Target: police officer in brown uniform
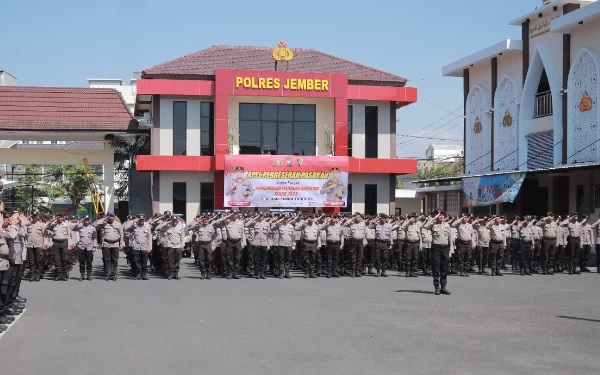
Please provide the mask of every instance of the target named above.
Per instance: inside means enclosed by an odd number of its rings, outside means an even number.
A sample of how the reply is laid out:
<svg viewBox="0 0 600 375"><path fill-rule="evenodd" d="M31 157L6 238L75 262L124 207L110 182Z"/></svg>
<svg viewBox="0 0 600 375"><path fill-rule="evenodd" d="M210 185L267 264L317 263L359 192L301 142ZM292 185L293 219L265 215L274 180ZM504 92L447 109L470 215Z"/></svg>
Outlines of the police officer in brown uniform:
<svg viewBox="0 0 600 375"><path fill-rule="evenodd" d="M201 273L201 279L211 280L210 271L210 264L212 261L212 256L214 241L217 235L215 228L209 223L209 218L205 215L203 215L196 219L194 223L187 228L196 233L194 241L196 242L198 250L198 263Z"/></svg>
<svg viewBox="0 0 600 375"><path fill-rule="evenodd" d="M344 243L344 238L341 224L339 222L339 218L336 214L323 223L320 229L325 232L327 258L326 277L328 278L335 277L339 277L338 270L337 271L338 265L339 252L343 249Z"/></svg>
<svg viewBox="0 0 600 375"><path fill-rule="evenodd" d="M239 219L237 210L233 212L233 213L216 221L215 224L223 224L221 228L223 239L225 243L225 252L224 260L227 269L226 274L226 279L241 279L238 275L242 250L246 246L246 242L243 221Z"/></svg>
<svg viewBox="0 0 600 375"><path fill-rule="evenodd" d="M135 272L134 276L135 280L148 280L147 273L148 254L152 249L152 235L151 226L146 222L144 213L139 215L127 223L124 229L124 233L128 233L130 250L132 253L132 260L135 266L132 268Z"/></svg>
<svg viewBox="0 0 600 375"><path fill-rule="evenodd" d="M519 239L521 248L519 254L520 254L519 267L521 276L527 275L531 276L532 271L532 252L534 247L533 238L533 230L537 230L537 226L534 227L532 223L532 219L530 216L526 216L523 221L513 225L513 227L517 229L519 233Z"/></svg>
<svg viewBox="0 0 600 375"><path fill-rule="evenodd" d="M297 220L297 216L291 220L289 216L285 216L281 222L272 225L272 229L278 232L278 241L277 252L275 255L278 260L277 264L279 265L279 272L278 276L280 279L284 278L293 278L290 274L290 265L292 253L296 245L295 238L295 230L293 223ZM334 263L337 268L337 264L334 261ZM331 257L327 258L331 260Z"/></svg>
<svg viewBox="0 0 600 375"><path fill-rule="evenodd" d="M491 276L503 276L501 270L503 258L503 253L506 249L506 235L504 225L502 222L502 218L498 216L493 216L486 226L490 231L489 263L491 270Z"/></svg>
<svg viewBox="0 0 600 375"><path fill-rule="evenodd" d="M66 271L68 259L68 251L72 250L73 246L71 234L71 227L70 223L64 221L64 217L60 212L46 226L52 233L53 248L56 271L55 281L67 281L67 271Z"/></svg>
<svg viewBox="0 0 600 375"><path fill-rule="evenodd" d="M106 281L112 280L116 282L117 278L116 272L118 267L119 251L125 248L122 224L115 220L115 215L113 211L108 211L105 217L97 221L95 224L96 229L101 232L103 259L106 273L105 278Z"/></svg>
<svg viewBox="0 0 600 375"><path fill-rule="evenodd" d="M170 280L174 279L179 280L180 278L178 274L180 267L180 262L182 257L182 253L185 243L185 235L182 226L178 217L174 216L164 217L164 222L158 226L157 225L156 231L161 232L164 236L164 245L167 255L167 279Z"/></svg>
<svg viewBox="0 0 600 375"><path fill-rule="evenodd" d="M420 250L422 252L421 235L421 227L423 223L418 220L418 215L415 213L409 215L402 225L400 230L405 232L405 245L407 259L405 265L406 277L418 277L417 272L417 264Z"/></svg>
<svg viewBox="0 0 600 375"><path fill-rule="evenodd" d="M445 220L445 212L438 210L439 213L432 219L428 220L424 227L432 231L432 264L433 282L435 290L434 294L437 295L443 294L450 295L450 291L446 289L447 283L449 252L451 237L450 238L451 227Z"/></svg>
<svg viewBox="0 0 600 375"><path fill-rule="evenodd" d="M364 223L362 214L358 213L354 213L354 220L350 224L351 241L350 252L351 272L350 277L362 277L360 270L362 269L363 251L366 240L366 228Z"/></svg>
<svg viewBox="0 0 600 375"><path fill-rule="evenodd" d="M92 266L94 254L98 246L97 237L97 231L95 227L90 224L90 218L86 215L82 220L82 221L73 227L73 231L78 232L78 241L75 246L78 253L78 257L80 273L79 281L86 279L85 273L87 272L87 280L92 281Z"/></svg>
<svg viewBox="0 0 600 375"><path fill-rule="evenodd" d="M564 228L568 231L567 244L567 252L566 256L567 260L567 268L570 275L582 273L576 268L579 264L579 254L581 246L581 241L582 227L578 220L578 212L573 212L568 219L560 223L560 226Z"/></svg>
<svg viewBox="0 0 600 375"><path fill-rule="evenodd" d="M459 275L463 277L468 277L470 273L468 273L470 264L473 232L474 230L472 225L469 221L469 215L463 214L460 220L455 220L452 225L457 231L456 248L457 246Z"/></svg>
<svg viewBox="0 0 600 375"><path fill-rule="evenodd" d="M581 272L590 272L587 266L588 265L589 257L591 253L591 249L594 243L593 229L592 228L588 221L588 216L582 216L582 222L581 220L582 230L581 240L580 263L580 268Z"/></svg>
<svg viewBox="0 0 600 375"><path fill-rule="evenodd" d="M596 235L596 241L595 245L596 255L596 261L597 273L600 273L600 218L591 226L594 231L595 229Z"/></svg>
<svg viewBox="0 0 600 375"><path fill-rule="evenodd" d="M26 239L27 255L31 269L30 277L30 281L40 281L41 275L43 271L43 257L44 237L44 233L46 225L41 221L39 219L39 213L35 211L31 214L31 219L27 227L27 235Z"/></svg>
<svg viewBox="0 0 600 375"><path fill-rule="evenodd" d="M554 273L553 269L554 263L554 255L556 251L558 243L558 235L560 234L558 225L554 222L554 213L548 212L544 218L536 223L536 225L541 228L542 232L541 265L544 275L553 275Z"/></svg>
<svg viewBox="0 0 600 375"><path fill-rule="evenodd" d="M252 244L252 247L254 251L255 277L257 279L266 279L265 272L266 274L267 255L267 251L270 246L269 242L269 238L271 230L271 223L265 219L265 213L261 213L256 217L251 219L244 225L247 227L252 227L254 230L254 236Z"/></svg>
<svg viewBox="0 0 600 375"><path fill-rule="evenodd" d="M317 250L320 246L320 231L319 227L315 222L315 216L311 214L307 216L306 220L300 223L295 227L301 231L301 240L303 244L304 268L304 278L316 278L315 272L316 258L316 254Z"/></svg>

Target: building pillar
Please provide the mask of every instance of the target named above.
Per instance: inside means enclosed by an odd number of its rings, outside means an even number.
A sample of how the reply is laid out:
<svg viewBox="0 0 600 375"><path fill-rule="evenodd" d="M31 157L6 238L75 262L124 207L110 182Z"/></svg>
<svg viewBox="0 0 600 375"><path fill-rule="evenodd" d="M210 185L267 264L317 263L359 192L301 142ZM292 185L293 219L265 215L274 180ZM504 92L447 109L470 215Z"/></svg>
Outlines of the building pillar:
<svg viewBox="0 0 600 375"><path fill-rule="evenodd" d="M469 68L465 68L463 72L463 111L464 115L463 140L463 173L466 173L467 167L466 163L467 157L467 125L467 100L470 89L469 74Z"/></svg>
<svg viewBox="0 0 600 375"><path fill-rule="evenodd" d="M104 204L106 212L110 211L114 211L114 149L112 145L112 139L105 139L104 142L105 162L104 163Z"/></svg>
<svg viewBox="0 0 600 375"><path fill-rule="evenodd" d="M224 209L224 171L214 171L214 208L220 210Z"/></svg>
<svg viewBox="0 0 600 375"><path fill-rule="evenodd" d="M495 124L494 122L495 118L495 97L498 81L498 62L497 57L493 57L491 61L491 89L492 107L494 110L491 115L491 171L494 171L494 148L495 136L494 138L495 128L494 130Z"/></svg>

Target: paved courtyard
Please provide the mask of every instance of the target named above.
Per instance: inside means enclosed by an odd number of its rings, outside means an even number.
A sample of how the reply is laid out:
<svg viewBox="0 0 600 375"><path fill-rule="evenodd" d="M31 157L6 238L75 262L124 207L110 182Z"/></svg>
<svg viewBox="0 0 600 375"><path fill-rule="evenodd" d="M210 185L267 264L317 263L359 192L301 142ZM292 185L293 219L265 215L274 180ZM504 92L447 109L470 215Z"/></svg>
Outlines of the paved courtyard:
<svg viewBox="0 0 600 375"><path fill-rule="evenodd" d="M0 374L58 374L62 375L113 374L362 374L563 374L597 374L600 367L600 321L599 274L540 276L525 277L509 274L501 278L472 275L468 278L450 277L451 296L433 296L431 278L408 279L394 275L388 278L303 279L298 273L293 280L216 279L201 281L191 259L183 259L182 281L169 281L153 277L148 281L131 281L122 258L121 276L117 282L107 282L102 279L79 282L75 271L70 282L43 281L39 283L24 281L21 294L29 299L26 312L0 340ZM95 261L99 272L101 261L97 255Z"/></svg>

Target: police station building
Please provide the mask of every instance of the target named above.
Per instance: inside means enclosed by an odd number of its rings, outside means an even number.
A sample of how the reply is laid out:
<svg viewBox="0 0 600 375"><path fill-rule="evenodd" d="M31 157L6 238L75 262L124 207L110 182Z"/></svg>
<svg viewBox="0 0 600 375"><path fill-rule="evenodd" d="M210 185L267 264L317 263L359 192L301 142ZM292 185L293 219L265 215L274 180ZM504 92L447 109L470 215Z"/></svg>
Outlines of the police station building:
<svg viewBox="0 0 600 375"><path fill-rule="evenodd" d="M395 176L416 172L416 160L396 159L396 110L417 100L417 90L406 86L404 78L311 49L290 49L282 42L276 47L215 46L145 70L137 82L136 115L151 127L151 155L137 156L137 171L152 173L153 212L171 211L183 214L189 220L200 212L239 206L249 210L271 207L330 212L359 211L369 214L395 212Z"/></svg>

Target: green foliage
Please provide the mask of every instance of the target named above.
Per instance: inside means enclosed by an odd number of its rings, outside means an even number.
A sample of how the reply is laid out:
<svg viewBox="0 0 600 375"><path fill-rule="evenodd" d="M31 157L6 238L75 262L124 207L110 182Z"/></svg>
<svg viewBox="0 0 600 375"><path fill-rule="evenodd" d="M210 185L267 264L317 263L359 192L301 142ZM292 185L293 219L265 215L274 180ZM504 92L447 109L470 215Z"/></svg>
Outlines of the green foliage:
<svg viewBox="0 0 600 375"><path fill-rule="evenodd" d="M22 210L29 212L36 210L43 213L47 213L50 211L44 199L47 195L46 187L47 187L42 178L42 167L39 165L24 165L24 174L20 179L20 185L15 190L15 196L21 203Z"/></svg>
<svg viewBox="0 0 600 375"><path fill-rule="evenodd" d="M89 186L89 182L86 176L84 166L79 165L77 166L55 166L48 169L45 179L48 187L48 198L53 199L64 197L69 200L75 212L80 213L82 208L80 203L86 196L90 194Z"/></svg>
<svg viewBox="0 0 600 375"><path fill-rule="evenodd" d="M417 180L425 180L438 178L451 177L457 176L463 172L463 163L462 161L450 164L444 163L431 168L424 168L417 173ZM444 184L460 184L460 181L454 181ZM439 186L441 183L431 183L427 185L434 186Z"/></svg>
<svg viewBox="0 0 600 375"><path fill-rule="evenodd" d="M396 187L394 188L399 189L405 189L405 187L402 181L398 176L396 179Z"/></svg>

